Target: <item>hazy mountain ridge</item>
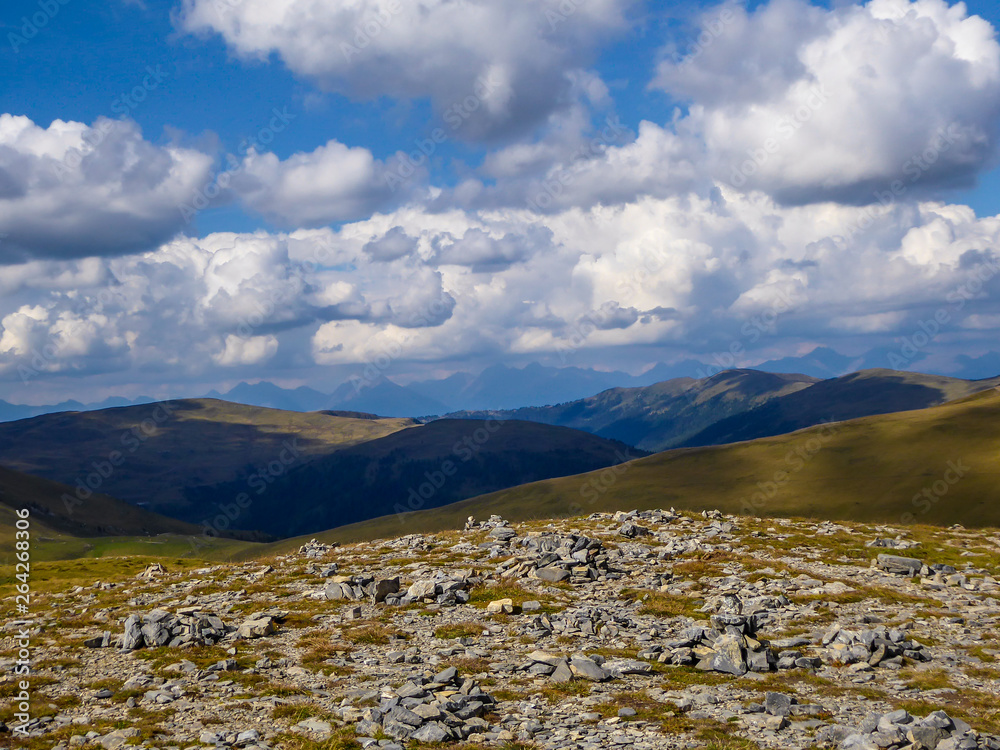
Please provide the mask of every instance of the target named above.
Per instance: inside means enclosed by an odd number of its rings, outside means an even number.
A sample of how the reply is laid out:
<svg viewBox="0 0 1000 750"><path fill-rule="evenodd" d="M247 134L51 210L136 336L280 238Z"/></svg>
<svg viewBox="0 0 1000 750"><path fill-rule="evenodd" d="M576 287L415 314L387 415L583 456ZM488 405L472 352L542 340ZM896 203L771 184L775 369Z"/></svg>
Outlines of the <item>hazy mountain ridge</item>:
<svg viewBox="0 0 1000 750"><path fill-rule="evenodd" d="M301 412L328 410L357 411L389 416L424 417L468 411L510 410L565 403L583 399L611 388L636 388L684 377L702 379L722 372L720 365L689 359L669 364L658 363L640 375L575 367L547 367L535 362L520 368L497 364L476 375L462 371L440 379L417 380L402 386L382 372L372 379L350 378L328 394L311 387L284 388L267 381L239 384L226 391L213 390L199 397L220 399L250 405ZM766 361L745 369L781 374L803 374L823 380L857 371L891 366L892 349L879 348L858 356L843 355L828 347L818 347L808 354ZM65 411L86 411L156 402L150 397L127 398L113 397L97 403L64 402L45 406L19 405L0 400L0 423ZM1000 373L1000 353L990 352L977 357L962 356L957 359L959 369L946 375L962 379L983 379Z"/></svg>
<svg viewBox="0 0 1000 750"><path fill-rule="evenodd" d="M583 429L654 452L682 446L714 445L789 432L826 421L851 419L870 415L925 408L974 393L1000 383L1000 378L982 381L970 381L940 376L882 370L868 370L822 381L805 375L766 373L754 370L729 370L703 380L681 378L639 389L613 389L586 399L548 407L489 412L469 412L452 415L465 418L497 417L522 419Z"/></svg>
<svg viewBox="0 0 1000 750"><path fill-rule="evenodd" d="M722 418L747 410L776 397L811 385L817 381L807 376L764 373L751 370L730 370L699 381L689 378L677 378L641 388L618 388L609 390L588 398L555 406L489 413L502 418L529 420L581 429L651 451L662 450L676 445ZM465 413L457 416L472 418L487 416L481 413Z"/></svg>
<svg viewBox="0 0 1000 750"><path fill-rule="evenodd" d="M685 446L717 445L787 433L827 421L839 421L867 416L928 408L992 388L1000 383L1000 377L979 381L970 381L931 375L876 369L854 373L838 378L818 382L807 389L778 398L747 411L724 419L708 427L684 442Z"/></svg>

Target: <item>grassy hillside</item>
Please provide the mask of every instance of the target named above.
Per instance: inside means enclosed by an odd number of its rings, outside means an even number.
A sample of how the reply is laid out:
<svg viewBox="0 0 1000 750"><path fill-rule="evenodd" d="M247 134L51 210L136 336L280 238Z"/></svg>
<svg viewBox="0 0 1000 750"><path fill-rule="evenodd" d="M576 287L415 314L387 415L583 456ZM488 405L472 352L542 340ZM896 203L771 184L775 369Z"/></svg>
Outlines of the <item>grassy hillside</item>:
<svg viewBox="0 0 1000 750"><path fill-rule="evenodd" d="M246 478L255 473L283 472L336 450L387 435L415 424L412 420L352 418L320 413L296 413L202 398L88 412L67 412L0 424L0 465L77 487L95 490L172 515L183 515L188 504L186 489Z"/></svg>
<svg viewBox="0 0 1000 750"><path fill-rule="evenodd" d="M439 506L518 484L610 466L645 453L581 431L521 421L440 420L341 451L298 468L244 498L245 509L236 522L239 528L258 529L280 536L302 534L401 511ZM191 500L200 511L227 503L233 504L246 487L239 481L191 492Z"/></svg>
<svg viewBox="0 0 1000 750"><path fill-rule="evenodd" d="M982 381L970 381L940 376L880 369L872 369L818 382L808 388L770 400L751 410L723 419L684 441L683 446L716 445L787 433L827 421L837 421L893 412L927 408L961 398L1000 385L1000 378Z"/></svg>
<svg viewBox="0 0 1000 750"><path fill-rule="evenodd" d="M499 414L503 417L571 427L627 443L649 451L659 451L678 445L721 419L753 409L774 399L809 387L818 380L804 375L771 374L752 370L729 370L706 379L678 378L645 387L611 389L585 399L547 407L525 408ZM486 416L472 413L465 416Z"/></svg>
<svg viewBox="0 0 1000 750"><path fill-rule="evenodd" d="M710 509L766 516L794 516L873 522L981 526L1000 526L1000 391L993 389L947 404L923 410L868 417L744 443L710 447L678 449L639 459L618 468L539 482L399 518L381 518L318 535L329 541L347 541L429 531L460 527L469 514L483 518L494 512L513 520L565 516L600 511L670 507L693 510ZM271 547L296 544L293 539Z"/></svg>
<svg viewBox="0 0 1000 750"><path fill-rule="evenodd" d="M198 527L154 513L102 494L94 494L84 501L77 501L68 486L0 467L0 555L8 564L14 551L16 510L26 508L30 511L29 528L33 561L65 559L113 554L135 554L165 556L217 556L233 550L249 550L259 546L252 543L230 540L208 539L191 544L200 532Z"/></svg>

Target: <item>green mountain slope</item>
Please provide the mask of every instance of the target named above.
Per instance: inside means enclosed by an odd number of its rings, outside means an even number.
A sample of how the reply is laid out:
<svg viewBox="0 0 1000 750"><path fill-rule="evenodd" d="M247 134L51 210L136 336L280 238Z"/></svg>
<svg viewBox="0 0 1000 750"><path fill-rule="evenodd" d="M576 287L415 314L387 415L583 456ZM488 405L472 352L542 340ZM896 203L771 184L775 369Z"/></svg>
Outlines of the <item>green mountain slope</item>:
<svg viewBox="0 0 1000 750"><path fill-rule="evenodd" d="M879 369L871 369L819 382L806 389L773 399L751 410L723 419L684 441L683 446L716 445L787 433L826 421L839 421L866 416L931 407L1000 385L1000 377L982 381L971 381L939 376Z"/></svg>
<svg viewBox="0 0 1000 750"><path fill-rule="evenodd" d="M753 409L774 399L810 387L817 379L802 375L773 374L750 370L729 370L706 379L676 378L645 387L611 389L585 399L547 407L528 408L495 413L505 418L520 419L575 428L627 443L649 451L659 451L678 445L721 419ZM461 416L486 416L486 413L469 413Z"/></svg>
<svg viewBox="0 0 1000 750"><path fill-rule="evenodd" d="M694 510L710 509L766 516L798 516L844 520L1000 527L1000 391L992 389L963 399L927 409L868 417L743 443L666 451L611 469L533 483L405 517L405 527L414 533L460 527L469 514L483 518L494 512L512 520L585 514L590 512L671 507ZM343 541L392 536L400 521L394 519L377 519L321 534L327 541Z"/></svg>
<svg viewBox="0 0 1000 750"><path fill-rule="evenodd" d="M70 485L79 496L98 491L178 518L191 509L185 507L187 488L264 475L281 474L320 456L416 425L412 420L352 418L320 413L296 413L201 398L87 412L67 412L0 424L0 465Z"/></svg>
<svg viewBox="0 0 1000 750"><path fill-rule="evenodd" d="M645 453L582 431L521 421L440 420L341 451L309 463L268 484L249 489L241 482L194 489L187 494L191 506L203 515L237 505L245 508L233 524L245 529L258 529L280 536L301 534L383 515L443 505L521 483L614 465Z"/></svg>
<svg viewBox="0 0 1000 750"><path fill-rule="evenodd" d="M247 553L263 546L257 543L232 539L202 538L198 527L154 513L97 492L81 502L70 487L38 477L0 468L0 558L13 568L18 517L16 510L28 509L30 552L32 561L72 559L88 556L135 554L159 556L221 557L237 550Z"/></svg>
<svg viewBox="0 0 1000 750"><path fill-rule="evenodd" d="M70 487L38 477L0 467L0 504L12 509L28 508L32 523L44 525L47 529L72 536L151 535L166 533L197 533L197 527L178 520L166 517L102 494L94 494L83 500L77 498Z"/></svg>

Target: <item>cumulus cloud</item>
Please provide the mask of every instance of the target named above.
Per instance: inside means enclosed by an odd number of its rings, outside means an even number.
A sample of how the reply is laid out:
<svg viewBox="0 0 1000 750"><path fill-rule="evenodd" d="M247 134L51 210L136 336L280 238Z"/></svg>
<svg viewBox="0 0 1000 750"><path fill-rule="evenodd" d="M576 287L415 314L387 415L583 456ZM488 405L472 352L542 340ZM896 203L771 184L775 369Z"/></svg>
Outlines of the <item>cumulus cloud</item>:
<svg viewBox="0 0 1000 750"><path fill-rule="evenodd" d="M402 227L396 226L381 236L365 244L363 250L372 260L379 262L388 262L410 255L416 252L418 245L417 239L408 235Z"/></svg>
<svg viewBox="0 0 1000 750"><path fill-rule="evenodd" d="M479 272L488 271L500 271L519 261L524 261L534 254L543 250L551 240L551 232L541 227L529 229L520 234L508 233L495 237L480 228L469 228L459 239L446 234L437 238L435 242L438 249L437 262L443 265L467 266Z"/></svg>
<svg viewBox="0 0 1000 750"><path fill-rule="evenodd" d="M245 204L253 210L281 224L295 226L314 226L367 217L387 203L393 194L385 178L385 165L374 158L370 151L361 147L350 148L335 140L331 141L309 153L297 153L285 160L279 160L276 154L249 152L233 182L233 188Z"/></svg>
<svg viewBox="0 0 1000 750"><path fill-rule="evenodd" d="M244 338L234 335L228 335L225 340L225 346L223 350L212 356L215 363L224 367L239 365L256 365L264 363L275 355L278 349L278 340L273 336L255 336Z"/></svg>
<svg viewBox="0 0 1000 750"><path fill-rule="evenodd" d="M60 259L119 255L153 249L179 231L185 223L179 209L207 180L213 159L197 151L172 146L160 147L145 141L135 122L99 118L93 125L56 120L44 129L26 117L4 114L0 116L0 264L16 263L33 258Z"/></svg>
<svg viewBox="0 0 1000 750"><path fill-rule="evenodd" d="M336 0L321 3L310 0L247 0L223 6L214 0L185 0L177 22L187 32L220 34L231 49L245 58L266 59L275 52L294 73L313 80L324 89L367 100L386 95L406 99L430 98L437 114L463 139L480 139L532 128L552 111L566 105L574 74L591 62L601 42L626 27L624 15L633 0L588 0L584 3L555 0L527 3L517 0L427 0L418 4L393 0Z"/></svg>
<svg viewBox="0 0 1000 750"><path fill-rule="evenodd" d="M361 365L383 355L395 362L457 362L473 357L569 358L632 351L655 361L669 350L710 358L738 344L747 351L793 353L805 346L846 340L891 349L943 309L949 315L933 347L976 346L984 351L996 337L1000 310L1000 218L979 218L967 207L932 202L860 207L826 204L793 207L721 186L714 197L685 196L541 215L525 210L433 214L411 207L332 230L304 230L287 234L215 234L200 240L178 238L153 252L122 258L37 262L0 268L0 376L16 381L26 366L37 377L127 367L179 379L249 368L260 378L292 366ZM397 243L418 249L414 252L372 250Z"/></svg>
<svg viewBox="0 0 1000 750"><path fill-rule="evenodd" d="M801 0L773 0L750 13L734 4L706 13L700 43L684 58L670 57L660 64L653 86L691 102L685 126L697 134L708 153L708 167L715 178L743 190L759 189L790 205L831 200L856 204L930 194L947 187L968 186L995 155L1000 104L1000 46L988 21L967 14L964 4L950 6L943 0L874 0L864 5L845 4L828 10Z"/></svg>

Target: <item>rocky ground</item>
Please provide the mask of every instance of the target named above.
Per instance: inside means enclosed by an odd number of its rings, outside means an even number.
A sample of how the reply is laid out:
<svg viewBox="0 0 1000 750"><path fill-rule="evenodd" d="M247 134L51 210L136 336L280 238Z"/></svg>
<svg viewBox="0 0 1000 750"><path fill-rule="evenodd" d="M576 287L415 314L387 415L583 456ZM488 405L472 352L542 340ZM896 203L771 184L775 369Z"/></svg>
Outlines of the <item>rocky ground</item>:
<svg viewBox="0 0 1000 750"><path fill-rule="evenodd" d="M208 746L308 749L452 747L622 748L1000 748L1000 583L1000 536L990 530L877 527L657 511L523 524L471 520L464 531L335 547L310 542L296 553L257 562L192 566L167 559L139 573L124 559L87 585L51 587L36 594L31 621L7 623L0 644L0 689L7 700L17 693L15 633L29 627L34 650L30 738L12 736L13 709L5 709L0 744L40 748L104 747L197 748Z"/></svg>

